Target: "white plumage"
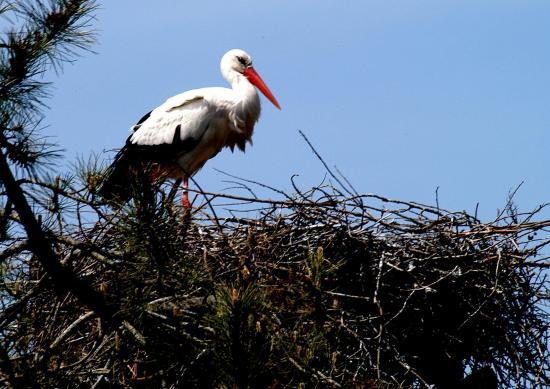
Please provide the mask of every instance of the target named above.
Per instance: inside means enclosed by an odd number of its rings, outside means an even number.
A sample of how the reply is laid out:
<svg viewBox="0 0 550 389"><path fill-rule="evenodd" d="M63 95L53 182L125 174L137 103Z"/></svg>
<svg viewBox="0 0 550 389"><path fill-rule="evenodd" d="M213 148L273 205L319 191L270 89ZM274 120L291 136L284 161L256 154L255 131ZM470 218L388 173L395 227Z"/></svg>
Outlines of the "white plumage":
<svg viewBox="0 0 550 389"><path fill-rule="evenodd" d="M275 105L280 108L277 101L252 66L252 60L244 50L232 49L223 56L220 65L223 76L231 85L232 89L216 87L191 90L172 97L145 116L131 128L132 133L111 166L101 192L106 199L126 200L132 195L128 192L129 184L123 177L132 177L128 173L136 169L143 169L146 163L149 169L153 166L155 176L183 178L186 187L188 178L197 172L207 160L213 157L225 146L233 150L235 146L244 151L246 143L251 141L254 126L260 115L260 101L255 85ZM184 205L188 206L187 191L183 198Z"/></svg>

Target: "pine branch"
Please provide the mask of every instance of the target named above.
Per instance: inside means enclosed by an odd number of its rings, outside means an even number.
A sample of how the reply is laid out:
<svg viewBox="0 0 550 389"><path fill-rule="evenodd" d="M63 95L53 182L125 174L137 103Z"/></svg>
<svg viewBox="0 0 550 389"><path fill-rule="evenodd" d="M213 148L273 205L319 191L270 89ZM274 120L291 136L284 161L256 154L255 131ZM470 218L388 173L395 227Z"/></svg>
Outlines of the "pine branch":
<svg viewBox="0 0 550 389"><path fill-rule="evenodd" d="M19 216L21 223L27 234L29 247L53 281L55 289L60 293L72 292L83 304L87 306L103 318L110 321L116 311L112 305L106 302L104 296L95 290L91 284L83 279L79 279L71 269L61 264L56 255L53 249L52 243L36 218L21 188L17 183L9 167L5 154L0 151L0 180L3 182L6 192Z"/></svg>
<svg viewBox="0 0 550 389"><path fill-rule="evenodd" d="M55 288L61 294L70 292L102 318L111 320L116 310L113 305L107 303L103 295L95 290L91 283L77 277L74 271L60 262L54 250L54 242L43 229L22 189L10 167L9 161L25 166L32 166L49 153L46 149L38 147L32 130L25 128L39 122L40 112L39 108L44 105L41 99L45 96L43 83L35 80L37 76L41 75L51 67L59 67L65 61L71 60L76 54L75 49L87 48L92 40L91 32L84 30L90 20L94 2L87 0L58 0L47 3L42 1L16 1L10 4L10 10L22 18L25 23L18 31L13 30L7 33L2 45L0 60L0 112L2 116L0 128L0 180L4 186L7 197L18 215L22 226L26 233L28 246L51 278ZM0 4L1 11L7 9Z"/></svg>
<svg viewBox="0 0 550 389"><path fill-rule="evenodd" d="M22 20L23 24L17 27L13 26L0 41L0 146L6 149L10 160L19 165L32 170L33 166L39 166L39 162L50 156L48 150L52 146L36 135L42 116L42 110L45 106L44 98L48 97L47 88L48 84L41 80L42 75L51 68L59 71L64 63L75 59L82 50L88 50L93 40L93 33L88 29L96 3L91 0L57 0L48 2L19 0L11 3L5 12L15 15L17 20ZM0 3L0 11L5 10Z"/></svg>

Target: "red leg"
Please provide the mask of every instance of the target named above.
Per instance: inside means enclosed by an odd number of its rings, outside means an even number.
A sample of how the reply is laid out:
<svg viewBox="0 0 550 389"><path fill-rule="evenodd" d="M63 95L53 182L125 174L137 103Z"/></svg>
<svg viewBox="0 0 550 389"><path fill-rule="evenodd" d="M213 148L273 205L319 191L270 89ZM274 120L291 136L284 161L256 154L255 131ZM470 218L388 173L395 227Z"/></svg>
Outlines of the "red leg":
<svg viewBox="0 0 550 389"><path fill-rule="evenodd" d="M190 209L191 207L191 205L189 199L188 190L187 192L188 186L188 178L184 178L183 183L182 203L183 208L186 209Z"/></svg>

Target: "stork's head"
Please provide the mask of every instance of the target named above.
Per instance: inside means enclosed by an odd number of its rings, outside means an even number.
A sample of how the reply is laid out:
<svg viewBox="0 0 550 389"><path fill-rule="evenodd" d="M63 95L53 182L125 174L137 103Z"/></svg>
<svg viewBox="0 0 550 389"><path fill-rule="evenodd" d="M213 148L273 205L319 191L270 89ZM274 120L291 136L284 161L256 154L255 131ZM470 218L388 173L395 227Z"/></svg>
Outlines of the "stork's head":
<svg viewBox="0 0 550 389"><path fill-rule="evenodd" d="M244 51L240 49L232 49L227 52L221 59L221 67L222 73L232 70L242 74L245 72L248 67L252 66L252 60L249 54Z"/></svg>
<svg viewBox="0 0 550 389"><path fill-rule="evenodd" d="M279 104L265 83L252 66L252 59L250 55L243 50L239 49L231 49L222 57L220 65L223 76L231 83L235 77L235 74L239 74L245 77L251 83L259 89L277 108L281 109Z"/></svg>

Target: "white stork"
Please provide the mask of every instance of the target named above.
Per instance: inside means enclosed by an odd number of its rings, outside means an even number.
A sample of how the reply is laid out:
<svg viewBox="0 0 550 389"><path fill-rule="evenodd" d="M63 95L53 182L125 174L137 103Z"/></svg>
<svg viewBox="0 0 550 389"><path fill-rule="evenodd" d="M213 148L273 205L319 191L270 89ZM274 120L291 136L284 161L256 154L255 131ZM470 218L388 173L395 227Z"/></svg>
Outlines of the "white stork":
<svg viewBox="0 0 550 389"><path fill-rule="evenodd" d="M241 49L232 49L222 57L220 66L223 77L230 83L232 88L211 87L192 90L171 97L164 103L147 114L135 125L131 128L132 133L127 140L125 146L119 151L107 173L99 194L109 201L125 202L132 196L130 189L136 178L136 173L142 173L145 168L152 179L173 178L182 178L184 189L182 203L185 208L190 207L187 189L189 177L193 176L209 159L214 157L223 147L228 147L233 151L235 146L244 151L247 142L251 141L254 126L260 115L260 102L256 87L280 110L280 105L253 67L251 56Z"/></svg>

